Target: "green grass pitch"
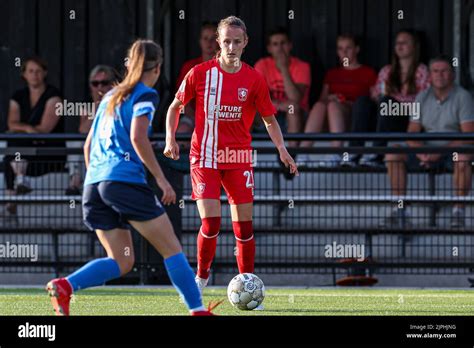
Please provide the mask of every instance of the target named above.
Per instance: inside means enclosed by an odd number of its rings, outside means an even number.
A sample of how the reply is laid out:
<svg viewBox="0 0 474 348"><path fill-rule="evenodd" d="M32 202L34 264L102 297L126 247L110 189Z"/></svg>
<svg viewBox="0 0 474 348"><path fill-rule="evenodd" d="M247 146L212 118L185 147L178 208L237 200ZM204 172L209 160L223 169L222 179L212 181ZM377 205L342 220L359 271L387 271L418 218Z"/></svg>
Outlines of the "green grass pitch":
<svg viewBox="0 0 474 348"><path fill-rule="evenodd" d="M233 308L227 300L225 287L211 287L204 290L204 303L214 300L226 299L214 312L219 315L318 315L322 316L343 315L355 316L360 315L442 315L474 315L474 290L436 290L412 289L342 288L315 289L309 288L267 288L264 311L242 311ZM71 307L71 315L187 315L187 310L172 287L141 288L101 287L82 291L75 295ZM0 290L0 315L54 315L47 293L40 289L25 289L5 288Z"/></svg>

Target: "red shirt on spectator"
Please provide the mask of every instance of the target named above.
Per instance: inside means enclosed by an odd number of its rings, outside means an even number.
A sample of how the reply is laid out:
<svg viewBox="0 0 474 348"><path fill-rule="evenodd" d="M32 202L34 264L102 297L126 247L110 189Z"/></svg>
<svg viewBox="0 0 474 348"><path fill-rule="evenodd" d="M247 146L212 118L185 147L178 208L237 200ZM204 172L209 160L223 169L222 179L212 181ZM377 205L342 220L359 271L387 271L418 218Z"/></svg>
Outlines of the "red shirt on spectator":
<svg viewBox="0 0 474 348"><path fill-rule="evenodd" d="M267 57L259 60L255 65L255 69L261 73L264 77L270 90L271 97L272 101L284 102L288 99L285 92L283 78L275 63L274 57ZM311 77L310 64L295 57L290 57L289 69L291 77L295 84L301 84L307 86L304 96L301 100L300 105L304 110L308 111L309 107L309 93L311 82Z"/></svg>
<svg viewBox="0 0 474 348"><path fill-rule="evenodd" d="M348 101L353 102L360 96L370 96L370 89L375 83L377 79L377 74L373 68L363 65L362 65L354 69L348 69L343 67L339 67L331 69L326 73L324 80L324 84L328 85L329 89L329 94L336 94L341 95Z"/></svg>
<svg viewBox="0 0 474 348"><path fill-rule="evenodd" d="M189 61L184 62L180 70L180 72L176 81L176 91L178 90L183 80L188 72L195 66L204 62L202 56L196 58L188 60Z"/></svg>

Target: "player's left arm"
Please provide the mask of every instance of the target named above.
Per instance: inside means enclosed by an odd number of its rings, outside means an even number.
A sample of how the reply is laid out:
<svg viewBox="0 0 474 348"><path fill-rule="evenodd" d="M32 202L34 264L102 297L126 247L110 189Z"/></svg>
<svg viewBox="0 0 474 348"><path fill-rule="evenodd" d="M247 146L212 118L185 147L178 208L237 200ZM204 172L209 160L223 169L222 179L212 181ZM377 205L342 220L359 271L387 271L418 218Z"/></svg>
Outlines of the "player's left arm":
<svg viewBox="0 0 474 348"><path fill-rule="evenodd" d="M262 115L262 119L269 135L271 139L279 151L280 159L285 165L285 166L290 168L290 173L297 175L299 175L295 161L288 152L285 146L281 129L274 115L276 111L272 103L269 93L268 87L262 75L259 74L256 80L256 84L254 85L255 95L255 105L260 115Z"/></svg>
<svg viewBox="0 0 474 348"><path fill-rule="evenodd" d="M279 151L280 159L285 165L287 167L289 167L291 174L298 176L299 174L296 164L294 160L288 152L284 143L284 139L282 134L281 129L274 115L270 115L272 116L262 117L262 118L268 133L273 142Z"/></svg>
<svg viewBox="0 0 474 348"><path fill-rule="evenodd" d="M146 114L134 116L131 125L130 136L131 142L134 149L140 159L153 176L155 179L158 185L163 192L162 200L163 204L168 205L176 203L176 194L170 183L166 178L157 160L150 141L147 135L150 121Z"/></svg>

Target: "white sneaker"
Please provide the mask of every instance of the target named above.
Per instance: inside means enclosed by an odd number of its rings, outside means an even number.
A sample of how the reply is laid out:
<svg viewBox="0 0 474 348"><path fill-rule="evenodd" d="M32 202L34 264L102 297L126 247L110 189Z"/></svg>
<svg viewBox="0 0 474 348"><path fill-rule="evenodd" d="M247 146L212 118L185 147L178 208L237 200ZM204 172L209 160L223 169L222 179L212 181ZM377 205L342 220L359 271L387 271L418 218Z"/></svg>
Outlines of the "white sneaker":
<svg viewBox="0 0 474 348"><path fill-rule="evenodd" d="M204 287L206 287L208 283L208 279L204 279L197 276L196 275L195 280L196 284L198 287L201 293L202 294Z"/></svg>
<svg viewBox="0 0 474 348"><path fill-rule="evenodd" d="M262 311L264 310L264 306L263 303L261 304L252 310L258 311Z"/></svg>

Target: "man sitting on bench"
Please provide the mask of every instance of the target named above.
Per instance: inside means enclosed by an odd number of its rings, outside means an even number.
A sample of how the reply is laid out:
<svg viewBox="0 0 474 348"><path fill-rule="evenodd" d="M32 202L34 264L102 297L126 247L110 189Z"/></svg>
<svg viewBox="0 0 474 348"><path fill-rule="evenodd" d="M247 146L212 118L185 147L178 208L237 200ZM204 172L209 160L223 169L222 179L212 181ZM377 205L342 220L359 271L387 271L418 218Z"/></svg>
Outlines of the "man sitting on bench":
<svg viewBox="0 0 474 348"><path fill-rule="evenodd" d="M419 115L412 115L409 123L408 132L474 132L474 107L472 99L469 93L454 82L454 71L450 57L442 55L432 59L429 65L429 70L431 82L431 87L417 95L415 103L419 103ZM407 168L412 168L418 166L425 168L445 168L454 170L453 181L455 196L467 196L471 188L472 168L471 163L473 155L465 153L455 154L451 153L447 154L438 153L432 154L387 154L385 159L393 195L405 195L407 187ZM473 143L470 141L423 141L407 141L408 146L413 148L425 145L432 145L454 147ZM454 204L451 220L451 228L464 227L465 222L464 204ZM383 225L399 225L398 219L406 214L401 215L397 208L393 209L389 217L383 221Z"/></svg>

